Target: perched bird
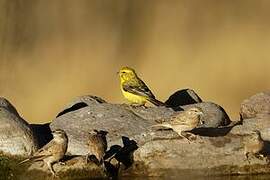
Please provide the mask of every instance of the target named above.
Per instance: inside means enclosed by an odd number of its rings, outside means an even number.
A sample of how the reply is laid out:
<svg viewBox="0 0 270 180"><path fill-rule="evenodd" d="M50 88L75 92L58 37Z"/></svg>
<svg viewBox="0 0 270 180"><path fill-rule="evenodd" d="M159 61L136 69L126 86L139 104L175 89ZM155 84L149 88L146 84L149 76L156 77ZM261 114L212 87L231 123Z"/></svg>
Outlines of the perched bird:
<svg viewBox="0 0 270 180"><path fill-rule="evenodd" d="M103 158L107 149L107 141L106 136L108 132L102 130L98 131L99 130L93 130L93 131L89 133L88 145L90 154L89 155L94 155L98 161L99 166L100 164L104 165ZM88 160L88 155L87 157Z"/></svg>
<svg viewBox="0 0 270 180"><path fill-rule="evenodd" d="M249 155L251 154L258 158L263 157L262 153L261 155L260 153L264 147L264 142L261 136L260 131L256 130L250 134L244 137L243 142L244 146L244 150L246 158L246 159L249 163Z"/></svg>
<svg viewBox="0 0 270 180"><path fill-rule="evenodd" d="M132 104L141 105L145 105L146 102L149 101L155 105L158 106L166 105L164 103L156 99L152 92L151 91L146 85L137 75L133 69L128 67L124 67L120 69L119 73L121 90L125 98Z"/></svg>
<svg viewBox="0 0 270 180"><path fill-rule="evenodd" d="M28 161L42 161L46 164L53 175L55 175L55 172L52 166L55 162L59 162L64 156L67 150L68 144L68 139L66 134L65 131L64 131L60 129L57 129L52 132L53 136L53 138L51 141L36 152L35 151L34 155L27 159L19 163L20 164L24 163Z"/></svg>
<svg viewBox="0 0 270 180"><path fill-rule="evenodd" d="M193 107L191 108L179 113L176 115L172 117L167 121L161 121L159 120L155 121L161 124L159 124L151 126L154 127L163 127L172 129L174 131L179 134L179 136L189 139L182 134L188 131L190 131L195 128L200 124L204 124L203 123L201 120L201 116L203 113L203 111L198 107Z"/></svg>

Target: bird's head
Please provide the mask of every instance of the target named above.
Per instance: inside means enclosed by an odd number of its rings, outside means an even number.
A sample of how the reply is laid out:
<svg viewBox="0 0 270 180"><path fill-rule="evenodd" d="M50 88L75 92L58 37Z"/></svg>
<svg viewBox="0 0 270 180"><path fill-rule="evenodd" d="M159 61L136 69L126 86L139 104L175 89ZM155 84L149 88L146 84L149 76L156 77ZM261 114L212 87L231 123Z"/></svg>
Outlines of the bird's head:
<svg viewBox="0 0 270 180"><path fill-rule="evenodd" d="M123 67L123 69L122 67L118 73L121 81L121 82L125 82L130 80L131 79L135 78L137 76L134 69L133 69L129 67Z"/></svg>
<svg viewBox="0 0 270 180"><path fill-rule="evenodd" d="M250 135L251 135L252 139L257 140L257 139L261 139L261 134L259 130L253 130Z"/></svg>
<svg viewBox="0 0 270 180"><path fill-rule="evenodd" d="M67 138L67 136L64 130L60 129L55 129L57 130L53 130L52 133L53 137L57 139L58 138L62 138L60 139Z"/></svg>
<svg viewBox="0 0 270 180"><path fill-rule="evenodd" d="M90 135L96 135L104 137L107 137L105 136L109 133L107 131L101 130L97 130L95 129L89 132Z"/></svg>
<svg viewBox="0 0 270 180"><path fill-rule="evenodd" d="M204 114L201 108L197 107L193 107L187 110L187 114L192 118L190 119L194 119L197 120L199 124L204 124L204 122L202 120L201 115L202 115Z"/></svg>

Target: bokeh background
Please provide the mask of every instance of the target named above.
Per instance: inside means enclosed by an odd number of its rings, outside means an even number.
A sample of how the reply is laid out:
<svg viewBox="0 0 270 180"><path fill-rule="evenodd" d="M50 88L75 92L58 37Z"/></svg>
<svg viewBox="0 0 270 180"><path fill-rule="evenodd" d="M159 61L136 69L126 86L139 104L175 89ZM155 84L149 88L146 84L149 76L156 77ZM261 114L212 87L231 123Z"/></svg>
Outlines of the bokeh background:
<svg viewBox="0 0 270 180"><path fill-rule="evenodd" d="M176 90L186 88L192 88L200 95L203 100L213 101L223 106L233 119L238 118L239 107L242 100L258 92L270 89L270 10L270 0L264 0L157 0L26 0L0 0L0 95L9 99L28 122L42 123L51 121L60 110L71 100L76 96L88 94L99 96L112 103L121 103L125 102L119 90L119 81L116 73L121 66L127 65L133 67L160 100L164 101Z"/></svg>

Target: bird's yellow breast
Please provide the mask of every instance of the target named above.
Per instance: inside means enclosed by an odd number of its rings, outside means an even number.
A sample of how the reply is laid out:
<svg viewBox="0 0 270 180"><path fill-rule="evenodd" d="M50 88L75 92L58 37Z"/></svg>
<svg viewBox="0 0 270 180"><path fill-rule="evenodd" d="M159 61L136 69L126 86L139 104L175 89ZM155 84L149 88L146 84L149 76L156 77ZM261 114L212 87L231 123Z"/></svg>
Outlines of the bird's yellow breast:
<svg viewBox="0 0 270 180"><path fill-rule="evenodd" d="M147 101L145 97L136 95L125 91L122 89L122 86L121 88L123 96L124 96L129 102L133 104L144 105L146 102Z"/></svg>

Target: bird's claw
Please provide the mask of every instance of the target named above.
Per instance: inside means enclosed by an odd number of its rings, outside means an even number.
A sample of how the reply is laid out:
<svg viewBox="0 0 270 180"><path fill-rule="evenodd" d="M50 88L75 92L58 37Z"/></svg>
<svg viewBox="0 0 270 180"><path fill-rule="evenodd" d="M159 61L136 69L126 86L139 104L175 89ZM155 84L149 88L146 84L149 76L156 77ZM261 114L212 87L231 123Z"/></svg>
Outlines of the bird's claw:
<svg viewBox="0 0 270 180"><path fill-rule="evenodd" d="M66 162L60 162L58 163L62 166L65 166L66 164Z"/></svg>
<svg viewBox="0 0 270 180"><path fill-rule="evenodd" d="M264 159L264 155L260 154L261 153L257 153L253 155L258 159L263 160Z"/></svg>
<svg viewBox="0 0 270 180"><path fill-rule="evenodd" d="M191 134L193 133L185 132L181 132L181 136L188 140L189 144L190 143L195 140L197 140L197 135Z"/></svg>

